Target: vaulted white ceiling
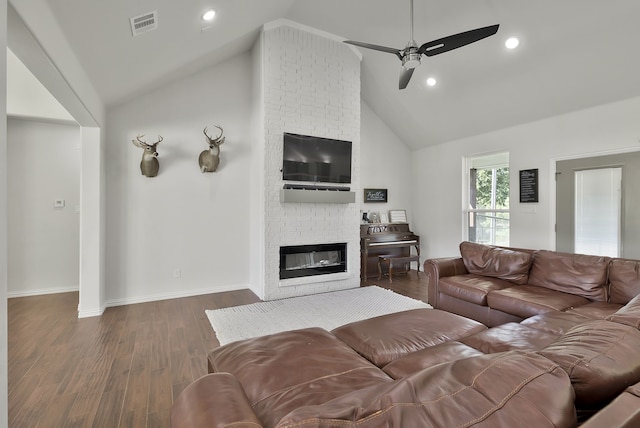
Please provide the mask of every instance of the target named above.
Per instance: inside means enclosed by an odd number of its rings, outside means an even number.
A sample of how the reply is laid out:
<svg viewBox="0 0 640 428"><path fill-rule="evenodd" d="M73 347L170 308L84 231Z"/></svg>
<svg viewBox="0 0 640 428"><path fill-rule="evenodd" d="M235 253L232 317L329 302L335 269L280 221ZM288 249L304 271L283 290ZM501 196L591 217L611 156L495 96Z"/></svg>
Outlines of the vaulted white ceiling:
<svg viewBox="0 0 640 428"><path fill-rule="evenodd" d="M640 39L640 0L561 0L415 0L415 20L414 37L419 44L451 34L497 23L501 27L496 35L463 48L423 60L406 90L398 90L399 59L390 54L362 49L362 98L410 147L419 148L640 95L640 58L638 46ZM110 0L46 0L76 55L106 106L116 105L180 77L224 60L250 49L262 24L282 17L349 39L400 48L405 46L409 38L409 0ZM128 18L154 10L158 12L158 29L138 37L132 37ZM515 34L521 41L520 48L508 52L503 41ZM208 25L199 18L209 6L217 11L216 19ZM433 89L424 83L428 76L436 77L438 83Z"/></svg>

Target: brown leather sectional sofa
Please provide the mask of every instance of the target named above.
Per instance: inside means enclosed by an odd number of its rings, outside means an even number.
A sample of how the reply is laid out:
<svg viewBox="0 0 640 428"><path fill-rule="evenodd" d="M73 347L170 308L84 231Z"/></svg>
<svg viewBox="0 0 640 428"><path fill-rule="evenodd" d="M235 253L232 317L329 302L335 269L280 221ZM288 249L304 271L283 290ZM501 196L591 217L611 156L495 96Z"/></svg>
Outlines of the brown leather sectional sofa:
<svg viewBox="0 0 640 428"><path fill-rule="evenodd" d="M477 320L490 327L512 322L519 322L526 318L552 311L558 311L602 317L614 312L640 293L640 281L638 277L640 261L538 250L504 248L464 242L460 246L461 257L431 259L424 262L424 270L428 278L428 299L431 306Z"/></svg>
<svg viewBox="0 0 640 428"><path fill-rule="evenodd" d="M508 314L522 321L512 321L490 328L475 320L438 309L421 309L382 316L342 326L330 332L317 328L285 332L228 344L212 351L208 359L210 373L191 384L176 399L172 411L172 427L488 427L575 427L583 423L591 428L636 426L640 372L640 295L625 303L614 303L640 287L640 274L637 267L633 276L628 270L611 269L612 260L607 260L606 291L598 291L592 280L580 282L580 290L589 290L597 298L561 309L549 308L536 299L531 306L532 316ZM570 269L584 269L600 282L595 263L571 263ZM492 274L505 276L501 259L497 265L485 265ZM445 262L438 266L455 266L460 275L478 275L463 271L458 262ZM554 269L567 264L566 260L550 262ZM519 282L518 273L509 268L509 277ZM512 250L501 249L509 257L521 257ZM547 282L557 284L560 274ZM526 287L531 278L527 280L515 287Z"/></svg>

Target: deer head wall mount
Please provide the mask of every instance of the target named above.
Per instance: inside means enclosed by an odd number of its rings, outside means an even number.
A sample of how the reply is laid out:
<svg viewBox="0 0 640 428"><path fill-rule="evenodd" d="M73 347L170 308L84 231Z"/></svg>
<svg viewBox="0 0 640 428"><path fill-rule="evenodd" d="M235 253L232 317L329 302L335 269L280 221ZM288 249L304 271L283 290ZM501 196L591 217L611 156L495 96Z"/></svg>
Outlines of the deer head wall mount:
<svg viewBox="0 0 640 428"><path fill-rule="evenodd" d="M153 177L157 176L159 169L158 153L156 149L158 144L164 139L160 136L158 136L158 141L152 144L148 144L140 139L144 137L144 135L138 135L132 142L134 145L143 149L142 159L140 164L141 174L147 177Z"/></svg>
<svg viewBox="0 0 640 428"><path fill-rule="evenodd" d="M207 128L205 127L203 131L210 149L201 152L199 156L199 164L201 172L214 172L216 171L220 161L220 150L219 146L223 144L225 140L223 136L223 128L216 126L220 131L220 134L215 138L211 138L207 133Z"/></svg>

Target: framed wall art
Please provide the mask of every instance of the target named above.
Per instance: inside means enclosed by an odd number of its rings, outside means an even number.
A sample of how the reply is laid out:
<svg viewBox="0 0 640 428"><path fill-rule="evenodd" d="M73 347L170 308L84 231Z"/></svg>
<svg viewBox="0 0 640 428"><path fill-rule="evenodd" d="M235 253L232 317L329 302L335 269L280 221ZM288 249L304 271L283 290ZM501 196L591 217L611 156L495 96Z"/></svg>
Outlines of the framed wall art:
<svg viewBox="0 0 640 428"><path fill-rule="evenodd" d="M364 188L364 202L367 203L377 202L380 203L386 203L388 199L388 189L380 189Z"/></svg>

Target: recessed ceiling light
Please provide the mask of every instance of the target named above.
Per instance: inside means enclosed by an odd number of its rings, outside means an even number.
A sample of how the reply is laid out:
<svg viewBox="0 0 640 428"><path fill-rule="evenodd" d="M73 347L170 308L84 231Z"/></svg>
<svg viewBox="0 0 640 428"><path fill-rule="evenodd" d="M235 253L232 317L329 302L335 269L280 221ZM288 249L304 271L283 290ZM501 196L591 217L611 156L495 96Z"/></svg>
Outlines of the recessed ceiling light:
<svg viewBox="0 0 640 428"><path fill-rule="evenodd" d="M431 77L430 77L426 79L426 84L431 87L435 86L437 82L435 78Z"/></svg>
<svg viewBox="0 0 640 428"><path fill-rule="evenodd" d="M207 11L202 15L202 19L206 21L210 21L214 19L216 13L213 9Z"/></svg>
<svg viewBox="0 0 640 428"><path fill-rule="evenodd" d="M519 44L519 39L515 37L511 37L506 40L505 45L508 49L515 49Z"/></svg>

